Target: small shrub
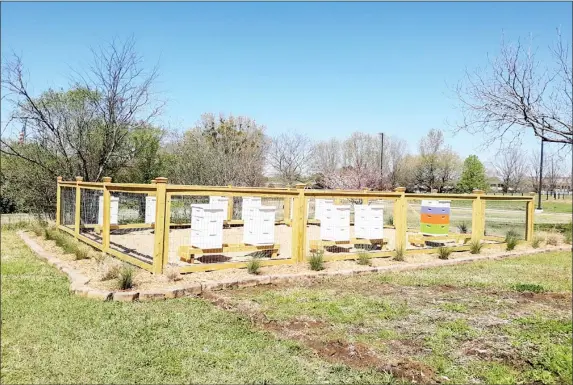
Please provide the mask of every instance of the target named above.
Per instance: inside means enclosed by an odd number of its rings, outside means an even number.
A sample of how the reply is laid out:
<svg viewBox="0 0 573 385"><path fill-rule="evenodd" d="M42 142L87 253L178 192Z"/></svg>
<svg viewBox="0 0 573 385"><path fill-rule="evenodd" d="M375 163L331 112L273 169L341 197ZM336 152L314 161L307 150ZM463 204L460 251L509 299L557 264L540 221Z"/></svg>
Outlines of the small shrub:
<svg viewBox="0 0 573 385"><path fill-rule="evenodd" d="M439 259L446 260L447 260L453 251L451 248L443 246L442 246L438 248L438 255Z"/></svg>
<svg viewBox="0 0 573 385"><path fill-rule="evenodd" d="M556 233L549 233L546 239L546 243L549 245L556 246L559 244L560 238L559 240L559 235Z"/></svg>
<svg viewBox="0 0 573 385"><path fill-rule="evenodd" d="M89 258L92 251L90 247L86 245L82 244L78 245L75 251L75 259L78 260L88 259Z"/></svg>
<svg viewBox="0 0 573 385"><path fill-rule="evenodd" d="M464 221L457 226L460 233L465 234L467 234L468 230L468 227L466 223Z"/></svg>
<svg viewBox="0 0 573 385"><path fill-rule="evenodd" d="M505 237L506 241L510 238L514 238L518 239L519 238L519 234L514 229L510 229L510 230L506 232L506 236Z"/></svg>
<svg viewBox="0 0 573 385"><path fill-rule="evenodd" d="M542 237L538 235L534 235L533 239L532 237L531 246L534 248L538 248L543 240L544 240L543 237Z"/></svg>
<svg viewBox="0 0 573 385"><path fill-rule="evenodd" d="M358 257L357 262L359 265L364 265L371 266L372 264L372 259L370 254L366 252L363 251L358 253Z"/></svg>
<svg viewBox="0 0 573 385"><path fill-rule="evenodd" d="M512 286L513 289L520 292L528 292L541 293L546 291L544 287L540 285L534 284L526 284L520 283Z"/></svg>
<svg viewBox="0 0 573 385"><path fill-rule="evenodd" d="M480 254L483 247L483 242L482 244L479 240L475 240L470 242L470 253L473 254Z"/></svg>
<svg viewBox="0 0 573 385"><path fill-rule="evenodd" d="M570 232L566 232L564 235L564 243L568 244L572 244L572 242L573 234Z"/></svg>
<svg viewBox="0 0 573 385"><path fill-rule="evenodd" d="M257 258L253 258L247 262L247 270L249 274L257 275L260 274L261 263L259 259Z"/></svg>
<svg viewBox="0 0 573 385"><path fill-rule="evenodd" d="M321 250L316 252L312 252L312 254L309 260L310 269L314 271L319 271L324 269L324 250Z"/></svg>
<svg viewBox="0 0 573 385"><path fill-rule="evenodd" d="M45 230L46 226L45 227L45 222L34 222L31 226L31 231L37 236L41 236L45 234Z"/></svg>
<svg viewBox="0 0 573 385"><path fill-rule="evenodd" d="M396 249L394 258L392 258L396 261L404 261L405 252L403 247L401 247Z"/></svg>
<svg viewBox="0 0 573 385"><path fill-rule="evenodd" d="M49 227L44 229L44 236L46 240L55 240L55 237L57 237L57 230L53 227Z"/></svg>
<svg viewBox="0 0 573 385"><path fill-rule="evenodd" d="M177 281L181 279L181 276L177 268L173 267L170 267L165 270L165 274L166 278L170 281Z"/></svg>
<svg viewBox="0 0 573 385"><path fill-rule="evenodd" d="M509 251L513 250L516 246L518 242L518 237L517 233L513 230L509 230L506 234L505 239L506 246L506 250Z"/></svg>
<svg viewBox="0 0 573 385"><path fill-rule="evenodd" d="M104 252L95 252L97 253L93 253L92 256L96 263L99 265L103 264L104 262L107 258L107 254Z"/></svg>
<svg viewBox="0 0 573 385"><path fill-rule="evenodd" d="M114 264L108 265L106 266L101 278L101 281L106 281L118 278L120 274L121 266L115 263Z"/></svg>
<svg viewBox="0 0 573 385"><path fill-rule="evenodd" d="M118 288L121 290L125 290L133 288L133 279L134 271L132 267L130 266L125 265L120 269L119 274L118 278L117 276L118 284Z"/></svg>
<svg viewBox="0 0 573 385"><path fill-rule="evenodd" d="M394 219L392 215L391 215L387 218L386 223L386 224L390 226L394 226Z"/></svg>

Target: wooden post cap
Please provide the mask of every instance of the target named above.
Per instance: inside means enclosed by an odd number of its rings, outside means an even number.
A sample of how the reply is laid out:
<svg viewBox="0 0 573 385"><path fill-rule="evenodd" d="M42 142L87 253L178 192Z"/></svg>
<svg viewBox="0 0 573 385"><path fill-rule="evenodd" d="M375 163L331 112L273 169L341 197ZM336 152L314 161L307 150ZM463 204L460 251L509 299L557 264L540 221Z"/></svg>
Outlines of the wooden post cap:
<svg viewBox="0 0 573 385"><path fill-rule="evenodd" d="M83 177L79 176L76 176L75 180L79 182L83 181Z"/></svg>
<svg viewBox="0 0 573 385"><path fill-rule="evenodd" d="M167 181L168 179L164 177L158 177L155 179L156 183L167 183Z"/></svg>
<svg viewBox="0 0 573 385"><path fill-rule="evenodd" d="M395 192L405 192L406 190L406 188L404 187L396 187L395 190Z"/></svg>
<svg viewBox="0 0 573 385"><path fill-rule="evenodd" d="M479 195L484 194L484 191L479 189L475 189L471 192L474 194Z"/></svg>
<svg viewBox="0 0 573 385"><path fill-rule="evenodd" d="M64 179L63 178L62 176L58 176L57 179L58 182L60 182Z"/></svg>
<svg viewBox="0 0 573 385"><path fill-rule="evenodd" d="M307 184L302 183L298 183L294 186L298 189L304 189L306 185Z"/></svg>
<svg viewBox="0 0 573 385"><path fill-rule="evenodd" d="M104 177L102 178L103 182L104 183L111 183L112 178L110 177Z"/></svg>
<svg viewBox="0 0 573 385"><path fill-rule="evenodd" d="M535 192L530 192L530 194L529 192L530 196L534 196L538 194Z"/></svg>

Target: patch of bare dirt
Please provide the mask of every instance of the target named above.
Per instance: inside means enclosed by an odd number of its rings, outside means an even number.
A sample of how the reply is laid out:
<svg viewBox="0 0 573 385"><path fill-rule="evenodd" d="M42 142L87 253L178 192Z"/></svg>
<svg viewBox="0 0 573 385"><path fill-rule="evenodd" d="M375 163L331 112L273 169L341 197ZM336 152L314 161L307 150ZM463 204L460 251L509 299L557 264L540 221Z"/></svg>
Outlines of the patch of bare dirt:
<svg viewBox="0 0 573 385"><path fill-rule="evenodd" d="M331 341L310 340L305 343L309 347L321 357L330 362L337 363L342 363L354 368L366 368L379 367L381 364L380 359L372 349L365 345L360 343L349 343L341 340Z"/></svg>
<svg viewBox="0 0 573 385"><path fill-rule="evenodd" d="M396 378L412 382L413 383L436 383L436 374L431 367L423 363L411 360L404 360L382 366L377 369L391 374Z"/></svg>

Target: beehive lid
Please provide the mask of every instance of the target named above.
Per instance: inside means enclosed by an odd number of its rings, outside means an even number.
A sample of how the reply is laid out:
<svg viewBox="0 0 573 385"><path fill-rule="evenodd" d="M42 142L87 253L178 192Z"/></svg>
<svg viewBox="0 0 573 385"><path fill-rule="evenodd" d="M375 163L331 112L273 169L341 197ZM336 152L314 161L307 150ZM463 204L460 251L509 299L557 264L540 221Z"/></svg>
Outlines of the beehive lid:
<svg viewBox="0 0 573 385"><path fill-rule="evenodd" d="M198 208L202 209L206 211L210 211L214 212L223 211L223 207L215 206L208 204L192 204L191 207L194 208Z"/></svg>

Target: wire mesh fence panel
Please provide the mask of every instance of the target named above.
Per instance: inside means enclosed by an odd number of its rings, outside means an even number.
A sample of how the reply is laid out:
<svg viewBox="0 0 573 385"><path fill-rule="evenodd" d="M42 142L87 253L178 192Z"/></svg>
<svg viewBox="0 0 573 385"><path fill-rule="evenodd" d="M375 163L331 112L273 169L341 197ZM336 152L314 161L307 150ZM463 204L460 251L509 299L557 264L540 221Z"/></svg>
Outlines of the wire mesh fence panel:
<svg viewBox="0 0 573 385"><path fill-rule="evenodd" d="M82 188L80 190L80 234L98 243L102 243L101 231L98 231L98 226L100 229L103 222L103 190L86 189Z"/></svg>
<svg viewBox="0 0 573 385"><path fill-rule="evenodd" d="M62 225L73 229L75 222L76 194L76 187L66 187L62 186L60 200L61 198L60 223Z"/></svg>
<svg viewBox="0 0 573 385"><path fill-rule="evenodd" d="M379 252L389 250L394 246L394 229L384 229L384 206L380 200L371 200L367 202L361 197L346 197L342 198L328 197L307 198L308 205L314 208L314 221L309 223L306 229L306 254L310 255L319 252L324 252L325 258L342 258L347 257L352 258L357 252Z"/></svg>
<svg viewBox="0 0 573 385"><path fill-rule="evenodd" d="M156 208L154 204L154 197L145 193L119 192L113 192L110 197L110 248L145 262L152 264L155 243L153 224L155 220L155 214ZM103 222L103 208L101 209L99 221Z"/></svg>
<svg viewBox="0 0 573 385"><path fill-rule="evenodd" d="M184 266L228 263L235 262L246 262L253 258L267 259L290 259L292 254L292 227L279 222L284 216L284 197L273 198L252 196L238 197L219 197L179 195L172 194L170 198L170 222L168 256L169 263ZM229 213L229 199L233 199L233 214ZM242 222L227 222L228 217Z"/></svg>
<svg viewBox="0 0 573 385"><path fill-rule="evenodd" d="M472 227L473 200L452 200L450 206L450 233L471 233Z"/></svg>
<svg viewBox="0 0 573 385"><path fill-rule="evenodd" d="M485 204L485 231L486 235L504 237L509 230L516 233L519 239L525 239L526 223L526 203L517 201L491 201L487 200Z"/></svg>

